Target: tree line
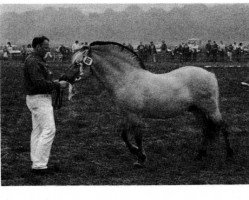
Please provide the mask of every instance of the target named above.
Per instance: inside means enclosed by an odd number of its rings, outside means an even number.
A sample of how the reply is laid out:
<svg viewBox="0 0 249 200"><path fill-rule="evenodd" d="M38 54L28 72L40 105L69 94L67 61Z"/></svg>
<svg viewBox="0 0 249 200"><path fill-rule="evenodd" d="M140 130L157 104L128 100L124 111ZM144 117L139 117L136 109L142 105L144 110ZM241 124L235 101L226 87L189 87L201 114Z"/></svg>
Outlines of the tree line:
<svg viewBox="0 0 249 200"><path fill-rule="evenodd" d="M35 35L46 35L49 39L56 44L63 44L70 45L76 40L85 41L106 40L130 43L139 43L139 41L151 41L158 42L165 40L174 43L181 41L185 41L192 37L197 37L205 40L242 41L248 41L249 35L249 4L221 4L213 6L207 6L203 4L192 4L179 7L175 7L168 12L160 8L152 8L146 12L137 5L128 6L125 10L117 12L111 9L107 9L102 13L95 13L85 14L76 8L59 8L47 7L42 10L36 10L24 12L19 14L13 12L5 13L0 16L1 32L0 37L2 43L9 41L13 43L29 43Z"/></svg>

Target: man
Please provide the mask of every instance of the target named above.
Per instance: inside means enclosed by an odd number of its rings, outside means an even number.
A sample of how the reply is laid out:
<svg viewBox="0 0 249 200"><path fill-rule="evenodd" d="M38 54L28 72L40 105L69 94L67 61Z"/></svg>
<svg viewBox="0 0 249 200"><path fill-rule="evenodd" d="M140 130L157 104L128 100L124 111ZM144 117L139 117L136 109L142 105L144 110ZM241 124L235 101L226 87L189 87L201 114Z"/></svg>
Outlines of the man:
<svg viewBox="0 0 249 200"><path fill-rule="evenodd" d="M156 49L155 45L152 40L150 43L149 49L150 47L150 53L152 57L153 62L157 62L156 57L157 52Z"/></svg>
<svg viewBox="0 0 249 200"><path fill-rule="evenodd" d="M213 63L214 62L217 62L218 46L217 43L215 42L217 41L213 41L213 44L211 46L211 52L213 60L212 58Z"/></svg>
<svg viewBox="0 0 249 200"><path fill-rule="evenodd" d="M139 58L140 57L143 61L144 59L144 53L145 47L141 41L137 48Z"/></svg>
<svg viewBox="0 0 249 200"><path fill-rule="evenodd" d="M192 61L196 62L197 60L197 55L199 51L199 45L195 42L197 41L195 41L192 46L191 48L192 54L193 58L192 56Z"/></svg>
<svg viewBox="0 0 249 200"><path fill-rule="evenodd" d="M189 61L191 53L190 55L190 49L188 43L185 43L183 47L183 51L182 49L183 53L183 58L184 62L185 62Z"/></svg>
<svg viewBox="0 0 249 200"><path fill-rule="evenodd" d="M161 47L161 52L164 53L168 52L167 51L167 46L164 40L163 39L160 49Z"/></svg>
<svg viewBox="0 0 249 200"><path fill-rule="evenodd" d="M229 59L230 62L232 62L233 54L233 45L231 44L229 45L228 45L226 49L227 51L227 55Z"/></svg>
<svg viewBox="0 0 249 200"><path fill-rule="evenodd" d="M53 172L50 168L49 170L47 166L50 154L51 147L54 139L56 129L55 125L51 93L55 90L65 89L69 84L65 81L52 81L52 73L49 69L45 62L44 57L46 53L50 51L49 44L49 39L44 36L40 37L35 37L32 43L33 51L27 58L24 65L24 84L26 92L26 102L27 106L31 112L32 116L32 122L31 145L31 151L32 171L36 174L43 174Z"/></svg>
<svg viewBox="0 0 249 200"><path fill-rule="evenodd" d="M208 40L208 42L205 47L206 51L206 57L207 61L209 61L211 53L212 46L211 45L211 40Z"/></svg>
<svg viewBox="0 0 249 200"><path fill-rule="evenodd" d="M225 50L226 48L224 43L222 42L224 41L220 41L219 48L219 52L221 60L222 61L224 61L225 54Z"/></svg>
<svg viewBox="0 0 249 200"><path fill-rule="evenodd" d="M243 44L244 43L239 43L239 44L236 50L237 57L237 61L240 62L243 54L244 49Z"/></svg>
<svg viewBox="0 0 249 200"><path fill-rule="evenodd" d="M134 48L133 47L129 42L127 46L130 50L134 51Z"/></svg>

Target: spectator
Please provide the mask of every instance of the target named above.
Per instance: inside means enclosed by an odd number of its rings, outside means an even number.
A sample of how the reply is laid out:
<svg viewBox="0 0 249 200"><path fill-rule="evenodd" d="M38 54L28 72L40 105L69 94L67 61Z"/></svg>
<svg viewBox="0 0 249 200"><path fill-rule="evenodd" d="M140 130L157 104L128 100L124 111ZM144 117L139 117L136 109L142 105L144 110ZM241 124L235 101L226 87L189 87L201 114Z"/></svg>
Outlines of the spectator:
<svg viewBox="0 0 249 200"><path fill-rule="evenodd" d="M211 49L212 48L211 44L211 40L208 40L208 42L205 47L206 53L206 57L207 61L210 61Z"/></svg>
<svg viewBox="0 0 249 200"><path fill-rule="evenodd" d="M198 46L196 42L194 42L192 46L192 57L193 55L192 59L193 61L197 61L197 54L199 50L198 51L199 45Z"/></svg>
<svg viewBox="0 0 249 200"><path fill-rule="evenodd" d="M234 42L232 46L233 46L233 60L236 61L237 61L238 57L238 46L236 42Z"/></svg>
<svg viewBox="0 0 249 200"><path fill-rule="evenodd" d="M133 51L134 51L134 48L133 47L130 43L126 46Z"/></svg>
<svg viewBox="0 0 249 200"><path fill-rule="evenodd" d="M175 56L177 54L179 57L179 62L183 63L183 49L184 43L180 44L179 45L175 51Z"/></svg>
<svg viewBox="0 0 249 200"><path fill-rule="evenodd" d="M212 60L213 62L217 62L218 47L217 43L214 41L213 42L213 43L211 47Z"/></svg>
<svg viewBox="0 0 249 200"><path fill-rule="evenodd" d="M157 53L156 48L152 40L150 43L149 50L150 48L150 53L152 57L153 62L157 62L156 57Z"/></svg>
<svg viewBox="0 0 249 200"><path fill-rule="evenodd" d="M189 61L190 57L189 58L190 53L190 49L188 43L185 43L182 50L183 54L183 61L185 62Z"/></svg>
<svg viewBox="0 0 249 200"><path fill-rule="evenodd" d="M144 59L144 55L145 47L141 41L137 48L139 58L140 57L143 61Z"/></svg>
<svg viewBox="0 0 249 200"><path fill-rule="evenodd" d="M4 46L3 51L3 58L4 60L8 60L9 54L7 46Z"/></svg>
<svg viewBox="0 0 249 200"><path fill-rule="evenodd" d="M237 57L237 61L240 62L243 54L243 43L239 43L239 44L236 51L238 51L236 53Z"/></svg>
<svg viewBox="0 0 249 200"><path fill-rule="evenodd" d="M221 61L224 61L225 53L225 45L222 40L221 42L220 40L220 43L218 47L218 49Z"/></svg>
<svg viewBox="0 0 249 200"><path fill-rule="evenodd" d="M12 54L13 48L10 42L7 42L7 46L8 58L12 59Z"/></svg>
<svg viewBox="0 0 249 200"><path fill-rule="evenodd" d="M164 40L163 40L160 48L162 53L166 53L167 51L167 46Z"/></svg>
<svg viewBox="0 0 249 200"><path fill-rule="evenodd" d="M24 45L22 45L21 53L22 57L22 62L24 62L26 58L27 53L26 50L26 46Z"/></svg>
<svg viewBox="0 0 249 200"><path fill-rule="evenodd" d="M233 51L233 46L231 43L227 48L227 55L229 59L229 61L233 62L232 61Z"/></svg>

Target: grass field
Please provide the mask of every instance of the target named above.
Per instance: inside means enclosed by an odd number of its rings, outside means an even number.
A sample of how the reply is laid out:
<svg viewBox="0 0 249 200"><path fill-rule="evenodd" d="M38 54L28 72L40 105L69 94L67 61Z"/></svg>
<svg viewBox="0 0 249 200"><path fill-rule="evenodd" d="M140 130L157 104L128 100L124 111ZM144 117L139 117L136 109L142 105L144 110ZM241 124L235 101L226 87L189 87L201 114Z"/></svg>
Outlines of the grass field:
<svg viewBox="0 0 249 200"><path fill-rule="evenodd" d="M1 61L1 174L2 186L25 185L184 185L189 184L193 185L200 184L249 184L249 89L239 84L249 75L249 64L244 63L239 67L223 67L232 64L212 63L191 63L191 65L199 66L212 65L207 70L214 72L218 78L220 89L220 106L224 118L230 125L231 137L231 145L235 152L234 161L226 161L223 137L219 138L214 145L209 148L208 157L201 161L195 161L196 152L200 144L201 134L192 115L188 114L173 119L163 120L146 120L148 127L145 131L144 136L145 149L148 157L148 161L144 169L135 169L132 164L136 160L129 152L116 129L116 125L120 121L120 117L116 113L116 109L111 102L108 94L93 76L77 84L79 93L74 97L73 102L68 102L65 98L63 107L55 112L57 131L55 140L53 144L49 165L57 164L62 170L56 174L39 178L30 178L30 167L29 144L31 129L31 115L25 104L22 70L23 64L17 61L7 62ZM147 68L156 73L163 73L179 67L181 64L171 63L146 63ZM51 66L57 78L68 64L51 63Z"/></svg>

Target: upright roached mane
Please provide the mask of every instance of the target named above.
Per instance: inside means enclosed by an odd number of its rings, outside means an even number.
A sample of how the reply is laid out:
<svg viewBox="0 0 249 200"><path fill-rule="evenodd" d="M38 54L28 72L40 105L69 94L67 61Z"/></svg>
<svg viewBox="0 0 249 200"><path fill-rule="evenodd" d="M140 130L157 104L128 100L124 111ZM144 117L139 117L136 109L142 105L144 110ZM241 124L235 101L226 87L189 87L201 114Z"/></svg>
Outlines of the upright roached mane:
<svg viewBox="0 0 249 200"><path fill-rule="evenodd" d="M127 47L121 44L115 42L111 42L107 41L106 42L100 41L96 41L92 43L91 42L90 47L97 45L114 45L120 48L118 48L121 52L124 51L129 54L130 54L134 61L139 63L135 66L139 66L143 69L145 69L145 66L143 62L134 51Z"/></svg>

